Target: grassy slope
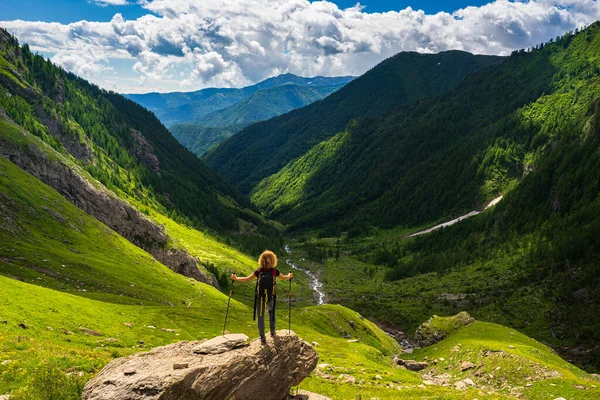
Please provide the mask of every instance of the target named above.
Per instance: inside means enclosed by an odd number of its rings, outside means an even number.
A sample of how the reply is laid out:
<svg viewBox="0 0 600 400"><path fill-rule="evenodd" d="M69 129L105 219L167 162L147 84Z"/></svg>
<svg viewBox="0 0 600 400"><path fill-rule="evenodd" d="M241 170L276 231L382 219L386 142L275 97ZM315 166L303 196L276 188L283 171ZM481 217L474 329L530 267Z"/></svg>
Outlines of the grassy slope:
<svg viewBox="0 0 600 400"><path fill-rule="evenodd" d="M590 399L600 397L600 382L591 380L590 375L563 360L548 347L526 336L504 326L482 322L475 322L448 336L444 341L422 349L417 349L410 355L406 354L402 357L421 361L426 360L439 360L425 372L437 375L448 373L457 379L471 378L482 390L495 390L502 393L515 395L519 394L528 399L549 399L560 397L571 399ZM477 367L465 371L461 371L461 364L466 361L473 363ZM581 390L575 386L582 386Z"/></svg>
<svg viewBox="0 0 600 400"><path fill-rule="evenodd" d="M0 366L0 393L16 390L47 374L44 365L48 363L62 371L75 372L69 379L59 373L53 380L74 380L77 388L95 371L113 357L141 350L137 342L142 339L147 347L184 339L201 339L219 334L228 297L211 287L175 274L150 256L75 207L50 188L0 157L0 194L3 203L0 210L2 245L0 252L0 321L0 335L2 342L2 361L13 360ZM302 311L295 329L310 339L323 341L323 348L337 348L333 325L347 318L359 320L355 313L340 307L333 307L312 311ZM371 324L364 322L364 328L355 334L375 347L364 350L374 354L394 352L394 344ZM229 329L256 335L250 308L234 300L230 314ZM233 257L241 265L248 262L226 248L211 247L205 257L222 252L221 258ZM182 241L201 238L200 232L195 236L172 223L166 229L176 230ZM334 313L312 325L306 315ZM211 240L195 243L198 249L208 250L203 245L214 246ZM99 332L100 336L86 335L83 328ZM281 307L280 320L285 321L285 307ZM160 328L177 330L170 333ZM133 323L132 329L123 323ZM19 327L22 322L27 329Z"/></svg>
<svg viewBox="0 0 600 400"><path fill-rule="evenodd" d="M111 359L175 341L208 338L219 334L226 299L217 293L218 297L205 299L212 307L195 308L119 305L91 300L0 277L2 300L0 304L0 315L8 323L0 325L0 393L13 393L15 399L77 399L83 383ZM391 367L389 356L395 351L388 339L368 322L364 324L356 313L339 306L324 306L299 311L298 322L291 327L308 341L317 341L321 362L331 364L323 369L337 374L346 373L357 377L360 383L352 385L311 377L301 384L300 388L319 391L337 399L353 399L366 394L384 399L401 398L445 398L449 399L478 398L501 399L501 395L487 395L474 391L463 393L440 387L419 388L422 379L419 374ZM255 336L254 324L249 319L250 310L234 302L228 326L230 330ZM355 321L357 332L352 334L362 342L350 344L338 334L339 327L349 328L348 321ZM101 336L86 335L81 328L97 331ZM368 346L369 340L375 341L380 349ZM18 327L24 322L28 329ZM391 383L395 388L384 387ZM49 303L51 307L39 307Z"/></svg>
<svg viewBox="0 0 600 400"><path fill-rule="evenodd" d="M192 281L174 273L66 201L53 190L5 160L0 158L1 227L0 295L0 393L12 393L16 399L76 399L84 382L111 359L174 341L207 338L219 334L228 297L209 286ZM367 394L381 398L503 398L499 395L487 395L476 392L464 393L441 387L419 387L423 379L417 373L392 368L389 357L399 350L398 345L374 325L353 311L340 306L327 305L294 310L292 328L308 341L316 341L322 363L331 364L322 370L335 376L344 373L356 376L358 383L354 385L343 384L314 376L302 383L301 388L320 391L336 399L356 398ZM228 330L257 336L249 307L233 300ZM175 225L165 225L184 242L199 238ZM280 304L279 327L285 327L287 318L286 307ZM227 253L228 249L212 247L213 254ZM360 339L360 343L348 343L344 336ZM235 263L244 264L245 259L237 259ZM204 247L198 242L198 251Z"/></svg>

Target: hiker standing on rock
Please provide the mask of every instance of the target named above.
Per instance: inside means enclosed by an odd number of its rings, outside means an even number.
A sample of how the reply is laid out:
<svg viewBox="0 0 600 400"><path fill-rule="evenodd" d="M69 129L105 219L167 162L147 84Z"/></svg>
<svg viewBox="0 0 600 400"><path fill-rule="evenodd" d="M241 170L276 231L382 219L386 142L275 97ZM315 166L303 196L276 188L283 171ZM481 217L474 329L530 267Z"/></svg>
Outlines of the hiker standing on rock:
<svg viewBox="0 0 600 400"><path fill-rule="evenodd" d="M286 275L282 275L276 267L277 263L277 257L272 251L266 250L260 256L258 260L260 267L250 275L246 277L238 277L233 273L231 277L233 281L238 281L245 282L257 279L255 295L254 318L258 313L258 328L262 343L266 343L264 316L266 311L268 311L269 317L269 322L271 335L275 336L276 324L275 308L276 302L276 281L278 277L285 281L294 277L292 272Z"/></svg>

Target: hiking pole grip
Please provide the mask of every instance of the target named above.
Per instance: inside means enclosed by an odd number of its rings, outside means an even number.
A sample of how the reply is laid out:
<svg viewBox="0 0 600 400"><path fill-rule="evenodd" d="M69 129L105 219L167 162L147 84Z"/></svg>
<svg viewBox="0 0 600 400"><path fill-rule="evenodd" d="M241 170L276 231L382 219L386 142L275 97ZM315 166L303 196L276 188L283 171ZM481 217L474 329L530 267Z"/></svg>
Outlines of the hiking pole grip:
<svg viewBox="0 0 600 400"><path fill-rule="evenodd" d="M230 304L231 298L232 297L233 285L235 281L236 280L232 279L231 287L230 288L229 295L226 312L224 324L223 331L222 335L224 336L225 334L226 326ZM233 274L237 276L237 272L233 272L235 273Z"/></svg>

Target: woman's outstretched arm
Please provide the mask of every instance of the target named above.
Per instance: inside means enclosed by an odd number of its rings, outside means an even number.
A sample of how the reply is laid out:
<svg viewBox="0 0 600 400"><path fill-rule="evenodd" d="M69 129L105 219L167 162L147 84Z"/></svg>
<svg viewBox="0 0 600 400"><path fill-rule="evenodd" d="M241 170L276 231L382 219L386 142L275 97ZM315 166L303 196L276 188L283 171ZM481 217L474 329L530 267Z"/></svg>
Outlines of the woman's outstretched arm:
<svg viewBox="0 0 600 400"><path fill-rule="evenodd" d="M293 277L293 273L291 272L286 275L280 274L279 278L283 280L287 280L292 278Z"/></svg>
<svg viewBox="0 0 600 400"><path fill-rule="evenodd" d="M231 279L234 281L238 281L245 282L253 280L255 277L254 273L246 277L237 277L235 273L231 275Z"/></svg>

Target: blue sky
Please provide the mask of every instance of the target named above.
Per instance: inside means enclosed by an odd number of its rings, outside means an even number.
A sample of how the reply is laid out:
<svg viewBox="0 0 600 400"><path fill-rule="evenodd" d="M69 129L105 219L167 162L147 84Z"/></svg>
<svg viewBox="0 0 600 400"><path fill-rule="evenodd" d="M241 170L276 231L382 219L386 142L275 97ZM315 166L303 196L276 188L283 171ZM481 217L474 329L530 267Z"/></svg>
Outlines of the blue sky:
<svg viewBox="0 0 600 400"><path fill-rule="evenodd" d="M506 55L517 49L530 47L600 19L600 0L541 0L519 1L499 0L490 2L474 0L425 1L395 0L363 0L361 9L354 7L356 1L344 0L304 2L300 0L147 0L2 0L0 25L55 63L105 88L130 93L157 91L189 91L209 87L241 87L283 73L313 76L360 75L381 61L401 51L432 53L456 49L482 54Z"/></svg>
<svg viewBox="0 0 600 400"><path fill-rule="evenodd" d="M110 21L115 13L119 12L127 19L135 19L150 12L136 3L125 6L114 6L108 5L103 7L92 1L82 0L3 0L3 20L13 20L20 19L30 21L38 21L68 23L81 20L96 21ZM482 0L434 0L422 1L400 0L365 0L360 2L365 7L364 12L383 12L392 10L397 11L410 7L414 9L421 9L429 14L441 11L450 12L468 6L479 6L489 2ZM353 7L357 2L353 0L336 0L332 2L342 8Z"/></svg>

